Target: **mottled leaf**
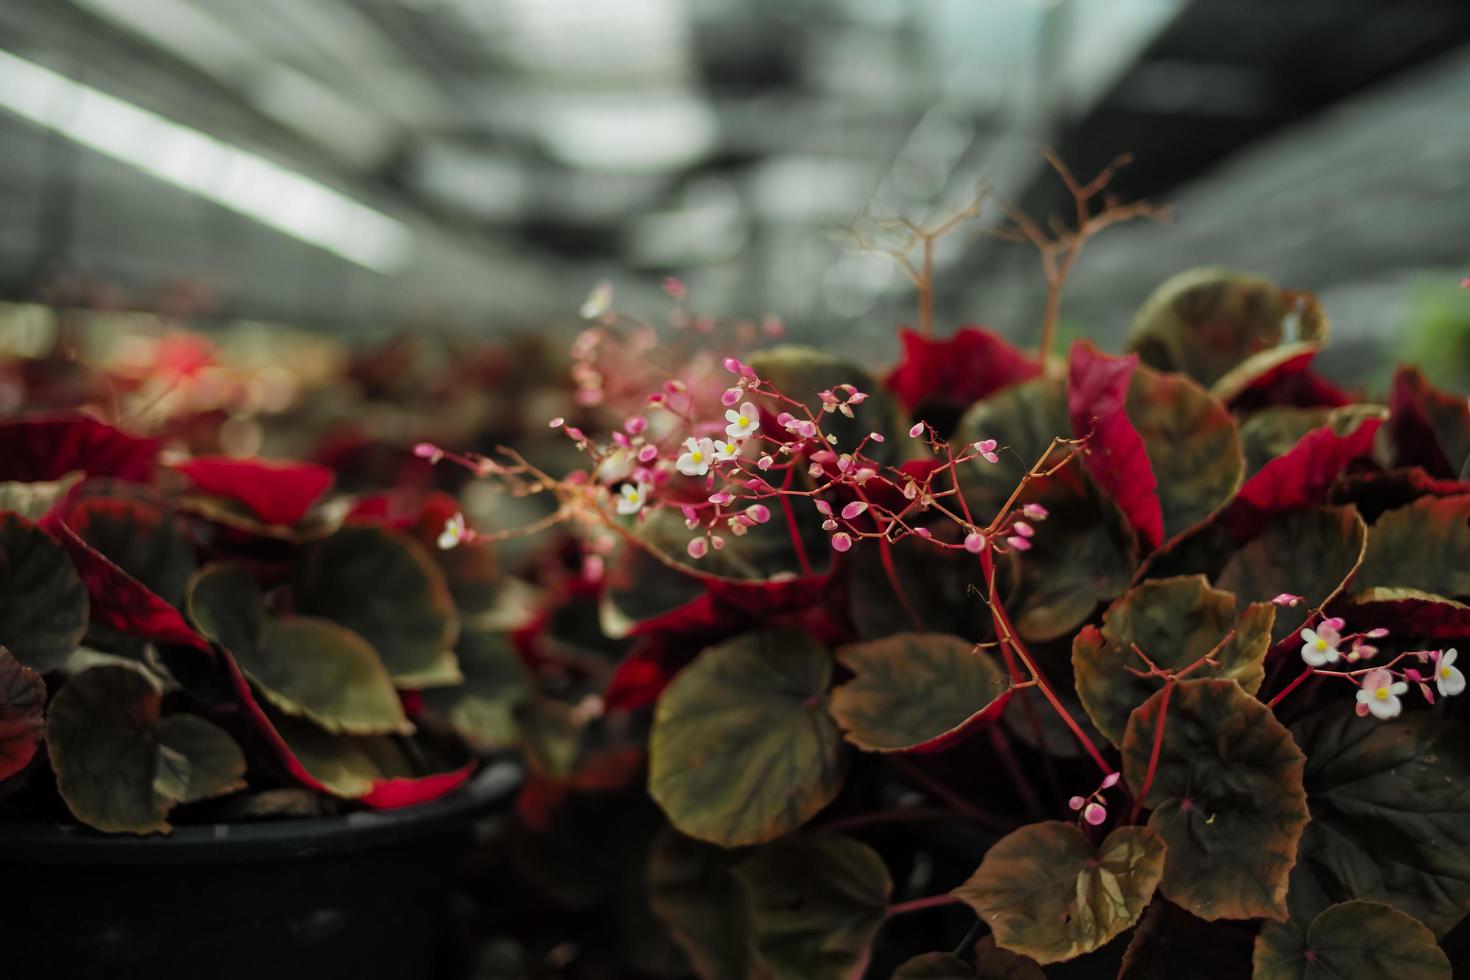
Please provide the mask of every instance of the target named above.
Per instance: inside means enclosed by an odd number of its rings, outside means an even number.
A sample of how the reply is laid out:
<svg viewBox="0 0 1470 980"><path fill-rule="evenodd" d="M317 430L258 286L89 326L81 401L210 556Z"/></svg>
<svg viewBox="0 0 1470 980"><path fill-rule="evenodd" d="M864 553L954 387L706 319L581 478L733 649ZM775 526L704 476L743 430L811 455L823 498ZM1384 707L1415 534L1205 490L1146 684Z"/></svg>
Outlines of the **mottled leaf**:
<svg viewBox="0 0 1470 980"><path fill-rule="evenodd" d="M1224 922L1207 923L1163 899L1154 902L1139 924L1125 952L1118 980L1237 980L1250 976L1253 932L1249 925Z"/></svg>
<svg viewBox="0 0 1470 980"><path fill-rule="evenodd" d="M810 834L787 838L759 848L733 869L746 898L755 950L777 977L801 977L807 980L856 980L863 975L874 939L883 922L892 886L884 861L871 848L850 838L832 834Z"/></svg>
<svg viewBox="0 0 1470 980"><path fill-rule="evenodd" d="M997 947L993 936L987 935L978 942L972 951L973 961L940 952L924 954L906 961L893 975L893 980L1046 980L1045 974L1035 961Z"/></svg>
<svg viewBox="0 0 1470 980"><path fill-rule="evenodd" d="M87 593L66 549L32 522L14 513L0 513L0 645L8 649L20 663L43 674L60 667L79 643L87 627L89 606Z"/></svg>
<svg viewBox="0 0 1470 980"><path fill-rule="evenodd" d="M170 605L182 605L187 584L196 567L193 548L176 519L155 506L140 501L106 497L89 497L67 509L65 524L85 542Z"/></svg>
<svg viewBox="0 0 1470 980"><path fill-rule="evenodd" d="M143 670L111 664L92 668L71 677L52 700L47 719L47 747L61 796L77 819L101 831L141 834L170 831L166 817L175 805L244 788L245 759L229 735L204 719L178 715L160 718L160 693Z"/></svg>
<svg viewBox="0 0 1470 980"><path fill-rule="evenodd" d="M987 652L956 636L932 633L901 633L882 639L838 648L837 658L855 677L832 692L830 710L853 744L870 751L935 751L955 743L982 721L998 719L1010 687L1009 677Z"/></svg>
<svg viewBox="0 0 1470 980"><path fill-rule="evenodd" d="M1116 745L1121 745L1131 712L1161 688L1164 682L1156 677L1141 677L1129 670L1147 670L1147 666L1134 650L1135 646L1162 670L1180 671L1219 648L1213 658L1219 666L1203 663L1189 677L1222 677L1236 680L1250 694L1257 692L1264 678L1263 661L1270 646L1275 607L1266 602L1248 605L1237 622L1235 598L1230 593L1210 588L1202 575L1145 581L1112 604L1104 614L1101 630L1087 625L1073 641L1072 658L1077 690L1085 709L1100 731ZM1220 646L1233 629L1234 635Z"/></svg>
<svg viewBox="0 0 1470 980"><path fill-rule="evenodd" d="M188 614L203 635L228 650L260 693L283 713L310 719L330 732L364 734L411 733L412 729L388 673L372 648L361 636L329 620L306 616L268 617L254 576L240 564L214 564L203 569L189 585Z"/></svg>
<svg viewBox="0 0 1470 980"><path fill-rule="evenodd" d="M1451 980L1452 973L1449 960L1435 942L1433 934L1414 918L1388 905L1370 901L1352 901L1331 906L1314 919L1304 932L1295 926L1267 923L1256 941L1253 980Z"/></svg>
<svg viewBox="0 0 1470 980"><path fill-rule="evenodd" d="M1422 466L1434 477L1448 479L1463 478L1470 475L1466 468L1470 463L1470 402L1465 397L1444 392L1432 386L1417 368L1404 366L1395 373L1390 399L1389 441L1395 466Z"/></svg>
<svg viewBox="0 0 1470 980"><path fill-rule="evenodd" d="M401 534L379 528L348 526L306 549L294 571L290 590L298 613L328 618L361 635L373 647L399 687L411 689L455 684L462 680L452 650L459 631L458 618L443 573L418 543Z"/></svg>
<svg viewBox="0 0 1470 980"><path fill-rule="evenodd" d="M1362 562L1367 539L1366 529L1353 507L1290 511L1271 520L1260 534L1231 556L1215 585L1235 594L1238 607L1250 602L1269 601L1282 592L1303 596L1304 601L1295 607L1281 607L1277 611L1272 637L1276 643L1298 632L1311 610L1324 607L1346 586Z"/></svg>
<svg viewBox="0 0 1470 980"><path fill-rule="evenodd" d="M1291 879L1292 917L1302 924L1332 903L1361 898L1387 902L1424 922L1434 933L1444 934L1470 910L1470 733L1456 721L1414 712L1386 722L1356 717L1346 705L1334 704L1296 723L1291 730L1308 757L1304 778L1312 820L1302 841L1298 867Z"/></svg>
<svg viewBox="0 0 1470 980"><path fill-rule="evenodd" d="M704 652L671 683L658 701L651 738L649 790L676 828L690 836L729 847L768 841L801 825L834 798L841 785L845 767L840 734L824 703L833 670L829 653L807 636L793 631L771 631L744 635Z"/></svg>
<svg viewBox="0 0 1470 980"><path fill-rule="evenodd" d="M1043 964L1065 960L1098 949L1132 925L1148 904L1163 873L1166 846L1157 834L1145 827L1116 827L1096 849L1075 824L1052 821L1021 827L993 845L972 877L952 893L970 905L990 926L1000 947L1030 957Z"/></svg>
<svg viewBox="0 0 1470 980"><path fill-rule="evenodd" d="M1245 693L1233 679L1183 680L1149 698L1130 718L1122 745L1125 779L1152 812L1148 824L1169 844L1161 890L1167 898L1200 918L1285 918L1288 877L1308 814L1302 779L1304 758L1291 736L1264 704ZM1168 707L1153 781L1147 777L1159 729L1159 714Z"/></svg>
<svg viewBox="0 0 1470 980"><path fill-rule="evenodd" d="M647 878L651 908L682 948L702 980L776 980L769 967L762 962L753 944L745 896L732 870L739 854L667 832L653 844Z"/></svg>
<svg viewBox="0 0 1470 980"><path fill-rule="evenodd" d="M0 422L0 481L38 482L60 480L68 474L80 471L91 477L110 477L130 481L146 481L152 472L159 445L156 439L136 437L81 413L30 417Z"/></svg>
<svg viewBox="0 0 1470 980"><path fill-rule="evenodd" d="M34 754L44 732L44 707L47 689L42 677L16 660L4 647L0 647L0 782L27 767Z"/></svg>
<svg viewBox="0 0 1470 980"><path fill-rule="evenodd" d="M33 521L39 521L79 483L83 476L80 471L73 471L57 480L40 482L0 482L0 511L9 511Z"/></svg>
<svg viewBox="0 0 1470 980"><path fill-rule="evenodd" d="M849 554L843 564L847 611L860 639L876 639L919 628L979 639L992 635L991 612L974 590L983 586L984 578L977 556L963 550L936 547L935 541L960 544L965 532L951 520L942 517L926 522L932 536L928 541L912 534L889 545L888 562L893 568L892 579L886 570L880 542L867 543ZM910 526L926 524L924 518L908 518Z"/></svg>
<svg viewBox="0 0 1470 980"><path fill-rule="evenodd" d="M1301 408L1331 408L1349 404L1354 400L1346 392L1317 375L1310 367L1311 362L1322 349L1321 343L1297 342L1262 350L1248 357L1210 386L1210 393L1236 414L1252 414L1273 406L1291 406Z"/></svg>
<svg viewBox="0 0 1470 980"><path fill-rule="evenodd" d="M465 681L462 685L424 691L425 705L448 721L451 727L477 751L486 752L512 747L518 738L517 709L531 697L531 680L508 634L466 630L460 634L456 652Z"/></svg>
<svg viewBox="0 0 1470 980"><path fill-rule="evenodd" d="M994 437L1003 448L995 464L978 458L961 469L961 483L970 507L987 523L1033 465L1038 462L1057 437L1070 437L1071 433L1065 387L1057 378L1038 377L1006 388L976 404L965 413L956 430L953 442L959 446ZM1072 451L1070 447L1060 447L1048 459L1048 465L1061 462Z"/></svg>
<svg viewBox="0 0 1470 980"><path fill-rule="evenodd" d="M869 396L854 409L854 418L849 419L838 413L822 414L823 431L838 437L832 448L838 452L850 451L873 431L885 435L885 443L870 443L863 452L880 463L895 463L899 457L899 444L895 439L898 408L891 396L879 386L863 368L841 356L800 345L783 345L753 353L747 360L760 377L787 397L803 403L815 411L820 409L819 392L849 383ZM764 397L753 399L765 407L770 417L761 424L770 428L769 435L776 439L785 435L774 427L774 417L787 406Z"/></svg>
<svg viewBox="0 0 1470 980"><path fill-rule="evenodd" d="M1353 583L1354 592L1376 587L1407 588L1451 598L1470 598L1470 495L1448 497L1423 497L1406 506L1382 514L1368 532L1367 547L1360 572Z"/></svg>
<svg viewBox="0 0 1470 980"><path fill-rule="evenodd" d="M900 363L886 377L885 384L913 418L927 420L947 433L958 415L973 404L1009 386L1033 378L1042 372L1039 363L1021 352L989 329L965 326L960 328L949 338L933 338L908 328L898 331L902 350Z"/></svg>
<svg viewBox="0 0 1470 980"><path fill-rule="evenodd" d="M1126 349L1138 352L1145 363L1158 370L1184 372L1205 386L1212 385L1249 356L1282 343L1325 341L1328 330L1326 318L1312 293L1281 289L1263 278L1222 268L1208 267L1181 272L1162 283L1143 304L1128 331Z"/></svg>
<svg viewBox="0 0 1470 980"><path fill-rule="evenodd" d="M1423 641L1450 640L1470 636L1470 606L1453 600L1412 589L1373 587L1356 593L1334 606L1335 610L1350 621L1388 629L1392 635L1410 636Z"/></svg>

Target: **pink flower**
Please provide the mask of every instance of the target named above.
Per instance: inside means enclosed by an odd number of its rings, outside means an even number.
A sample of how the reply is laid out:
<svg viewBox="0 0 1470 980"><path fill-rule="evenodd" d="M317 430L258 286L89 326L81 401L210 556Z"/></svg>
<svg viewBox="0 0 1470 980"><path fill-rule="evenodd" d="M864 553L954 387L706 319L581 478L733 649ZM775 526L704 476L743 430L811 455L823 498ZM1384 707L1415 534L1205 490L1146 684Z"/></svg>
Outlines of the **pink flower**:
<svg viewBox="0 0 1470 980"><path fill-rule="evenodd" d="M845 520L852 520L858 517L868 509L868 503L861 501L854 501L847 504L842 510L841 515Z"/></svg>
<svg viewBox="0 0 1470 980"><path fill-rule="evenodd" d="M1083 806L1088 802L1083 796L1074 795L1069 799L1068 804L1069 808L1075 811L1081 810Z"/></svg>
<svg viewBox="0 0 1470 980"><path fill-rule="evenodd" d="M1443 651L1436 659L1435 682L1441 696L1454 696L1464 692L1466 685L1466 681L1462 671L1452 666L1457 658L1457 649L1451 648Z"/></svg>
<svg viewBox="0 0 1470 980"><path fill-rule="evenodd" d="M831 506L827 501L819 498L814 498L813 503L817 510L822 514L830 517L833 513Z"/></svg>
<svg viewBox="0 0 1470 980"><path fill-rule="evenodd" d="M1011 549L1022 552L1030 550L1033 546L1031 541L1024 537L1017 535L1013 535L1006 538L1006 543Z"/></svg>
<svg viewBox="0 0 1470 980"><path fill-rule="evenodd" d="M1047 508L1041 504L1037 503L1029 503L1023 506L1022 511L1025 516L1033 520L1039 521L1044 520L1049 516L1049 512Z"/></svg>
<svg viewBox="0 0 1470 980"><path fill-rule="evenodd" d="M932 532L926 527L920 527L915 529L914 533L918 536L924 539L932 539Z"/></svg>
<svg viewBox="0 0 1470 980"><path fill-rule="evenodd" d="M984 548L986 543L986 538L984 534L977 531L967 535L964 540L964 548L969 552L977 554L981 552Z"/></svg>
<svg viewBox="0 0 1470 980"><path fill-rule="evenodd" d="M675 300L681 300L687 297L687 290L682 281L672 276L668 276L663 279L662 287L665 293Z"/></svg>
<svg viewBox="0 0 1470 980"><path fill-rule="evenodd" d="M1278 606L1291 607L1295 607L1301 603L1303 596L1282 592L1269 601Z"/></svg>
<svg viewBox="0 0 1470 980"><path fill-rule="evenodd" d="M1098 803L1092 802L1087 804L1083 811L1083 819L1090 825L1095 826L1099 825L1105 821L1107 817L1107 809Z"/></svg>
<svg viewBox="0 0 1470 980"><path fill-rule="evenodd" d="M636 457L640 463L648 464L657 458L659 454L658 448L651 444L641 447Z"/></svg>
<svg viewBox="0 0 1470 980"><path fill-rule="evenodd" d="M850 550L853 543L851 537L845 532L839 532L832 535L831 544L833 549L840 553L844 553Z"/></svg>
<svg viewBox="0 0 1470 980"><path fill-rule="evenodd" d="M703 558L707 552L707 543L705 539L701 537L691 539L687 547L687 551L690 557L696 559Z"/></svg>
<svg viewBox="0 0 1470 980"><path fill-rule="evenodd" d="M908 434L912 438L917 438L924 434L925 424L922 422L916 422L910 429Z"/></svg>
<svg viewBox="0 0 1470 980"><path fill-rule="evenodd" d="M1389 720L1401 714L1402 706L1398 696L1407 692L1408 686L1406 682L1396 681L1392 673L1386 669L1377 669L1363 676L1361 687L1356 696L1357 700L1356 713L1361 716L1371 714L1379 720Z"/></svg>
<svg viewBox="0 0 1470 980"><path fill-rule="evenodd" d="M718 491L708 497L708 502L718 505L722 505L730 503L733 498L730 493L723 491Z"/></svg>
<svg viewBox="0 0 1470 980"><path fill-rule="evenodd" d="M988 463L998 463L999 457L996 451L997 445L997 441L993 439L987 439L973 443L972 448L984 458Z"/></svg>
<svg viewBox="0 0 1470 980"><path fill-rule="evenodd" d="M1301 630L1302 647L1300 652L1305 663L1312 667L1320 667L1328 663L1337 661L1340 656L1338 648L1341 638L1336 628L1330 625L1330 621L1320 624L1316 630L1305 628Z"/></svg>

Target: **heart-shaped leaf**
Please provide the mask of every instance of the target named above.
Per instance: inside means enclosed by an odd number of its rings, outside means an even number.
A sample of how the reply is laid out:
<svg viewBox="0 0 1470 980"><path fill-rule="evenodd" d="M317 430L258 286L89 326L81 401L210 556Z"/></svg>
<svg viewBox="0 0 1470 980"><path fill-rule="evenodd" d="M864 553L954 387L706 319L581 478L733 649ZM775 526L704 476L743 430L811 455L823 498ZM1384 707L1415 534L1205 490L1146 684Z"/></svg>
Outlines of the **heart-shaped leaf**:
<svg viewBox="0 0 1470 980"><path fill-rule="evenodd" d="M1349 395L1311 370L1310 363L1322 349L1321 343L1297 342L1266 349L1248 357L1210 386L1210 393L1236 414L1252 414L1273 406L1289 406L1301 408L1332 408L1350 404L1353 400Z"/></svg>
<svg viewBox="0 0 1470 980"><path fill-rule="evenodd" d="M201 456L172 464L172 468L183 474L202 492L242 503L266 524L294 525L328 489L336 478L332 470L314 463L255 459L240 459L221 456Z"/></svg>
<svg viewBox="0 0 1470 980"><path fill-rule="evenodd" d="M103 831L141 834L170 831L166 817L175 805L229 793L244 787L245 760L238 746L223 730L201 718L184 715L160 716L160 693L142 669L116 664L90 668L70 678L52 700L47 719L47 744L59 791L73 814L84 823Z"/></svg>
<svg viewBox="0 0 1470 980"><path fill-rule="evenodd" d="M729 847L765 842L795 829L829 803L841 786L845 768L840 732L823 704L833 669L829 653L806 635L792 631L769 631L745 635L705 651L670 684L658 701L650 743L649 790L676 828L692 837Z"/></svg>
<svg viewBox="0 0 1470 980"><path fill-rule="evenodd" d="M755 950L744 892L732 869L739 855L668 832L656 841L651 851L647 879L652 910L667 927L703 980L776 980L774 975Z"/></svg>
<svg viewBox="0 0 1470 980"><path fill-rule="evenodd" d="M286 714L310 719L330 732L358 734L412 733L412 729L388 674L373 648L359 635L331 621L307 616L267 617L263 598L253 575L240 564L214 564L197 574L189 587L188 612L201 633L231 653L249 679L270 703Z"/></svg>
<svg viewBox="0 0 1470 980"><path fill-rule="evenodd" d="M296 778L319 791L360 802L373 808L390 809L425 802L440 797L462 785L474 771L474 765L440 757L424 742L416 740L412 756L400 740L390 736L334 735L303 719L269 713L272 737L287 754L281 757Z"/></svg>
<svg viewBox="0 0 1470 980"><path fill-rule="evenodd" d="M1257 939L1254 954L1254 980L1416 980L1451 980L1452 972L1448 958L1436 943L1433 934L1414 918L1388 905L1369 901L1352 901L1331 906L1316 917L1304 931L1289 925L1267 923Z"/></svg>
<svg viewBox="0 0 1470 980"><path fill-rule="evenodd" d="M1272 633L1274 643L1296 634L1312 610L1324 607L1342 591L1362 563L1368 537L1366 529L1353 507L1325 508L1286 512L1270 521L1259 535L1230 557L1215 585L1234 593L1238 604L1267 601L1284 592L1299 595L1305 600L1297 606L1278 608Z"/></svg>
<svg viewBox="0 0 1470 980"><path fill-rule="evenodd" d="M1353 584L1355 592L1377 587L1407 588L1451 598L1470 598L1470 494L1446 497L1423 497L1406 506L1382 514L1371 528L1361 569Z"/></svg>
<svg viewBox="0 0 1470 980"><path fill-rule="evenodd" d="M1137 356L1117 357L1103 354L1088 341L1076 341L1071 349L1067 394L1070 429L1074 437L1088 440L1083 451L1088 473L1119 506L1147 551L1157 548L1164 540L1165 524L1157 477L1143 438L1129 412Z"/></svg>
<svg viewBox="0 0 1470 980"><path fill-rule="evenodd" d="M909 328L900 329L901 360L883 382L913 418L925 420L947 433L960 413L976 402L1014 384L1033 378L1041 373L1040 365L990 330L968 326L959 328L950 338L932 338Z"/></svg>
<svg viewBox="0 0 1470 980"><path fill-rule="evenodd" d="M1246 924L1206 922L1163 900L1156 900L1143 917L1125 952L1117 980L1239 980L1250 975L1253 932Z"/></svg>
<svg viewBox="0 0 1470 980"><path fill-rule="evenodd" d="M1395 375L1390 400L1389 440L1395 466L1423 466L1433 476L1447 479L1464 478L1470 459L1470 403L1464 398L1435 389L1416 367L1399 367Z"/></svg>
<svg viewBox="0 0 1470 980"><path fill-rule="evenodd" d="M893 438L898 409L892 398L876 384L870 375L854 362L827 352L799 345L782 345L752 354L747 361L761 378L787 397L803 403L815 411L820 408L819 392L847 383L867 394L866 400L853 408L854 417L850 419L836 413L822 415L822 424L824 432L837 437L832 449L839 453L850 451L873 431L885 435L885 443L868 443L865 454L881 463L896 463L899 453L898 445ZM785 405L766 398L757 398L770 412L773 428L775 415L786 409ZM774 430L768 434L779 439L785 434Z"/></svg>
<svg viewBox="0 0 1470 980"><path fill-rule="evenodd" d="M1035 961L997 947L994 936L986 935L973 948L973 962L947 953L934 953L924 954L907 961L893 974L893 980L1046 980L1045 974Z"/></svg>
<svg viewBox="0 0 1470 980"><path fill-rule="evenodd" d="M1425 923L1434 933L1444 934L1470 911L1470 732L1457 723L1428 714L1410 713L1386 722L1360 718L1338 705L1301 719L1291 730L1307 755L1305 782L1312 819L1303 838L1298 865L1291 882L1292 917L1303 923L1332 903L1361 898L1387 902Z"/></svg>
<svg viewBox="0 0 1470 980"><path fill-rule="evenodd" d="M44 732L44 709L46 689L42 676L23 665L4 648L0 646L0 782L27 767L34 754Z"/></svg>
<svg viewBox="0 0 1470 980"><path fill-rule="evenodd" d="M1031 957L1041 964L1058 962L1098 949L1132 925L1148 904L1163 873L1166 846L1157 834L1145 827L1116 827L1096 849L1075 824L1052 821L1024 826L993 845L972 877L953 891L990 925L999 947Z"/></svg>
<svg viewBox="0 0 1470 980"><path fill-rule="evenodd" d="M512 747L520 734L515 712L530 698L532 692L530 678L518 652L506 634L472 630L461 632L456 652L465 681L462 685L424 691L425 706L449 722L450 726L478 752L489 752Z"/></svg>
<svg viewBox="0 0 1470 980"><path fill-rule="evenodd" d="M1302 341L1320 343L1326 340L1328 329L1326 318L1312 293L1282 289L1262 278L1214 266L1181 272L1162 283L1143 304L1129 329L1126 348L1139 353L1143 361L1157 370L1184 372L1205 386L1212 385L1249 356L1282 343Z"/></svg>
<svg viewBox="0 0 1470 980"><path fill-rule="evenodd" d="M106 497L87 497L66 511L65 524L85 542L170 605L182 606L187 585L196 565L193 549L176 519L153 505L135 500Z"/></svg>
<svg viewBox="0 0 1470 980"><path fill-rule="evenodd" d="M993 438L1006 447L995 464L977 458L962 471L961 479L965 495L977 517L986 523L1057 437L1069 437L1071 433L1066 390L1060 381L1054 378L1038 377L1006 388L976 404L961 418L953 440L957 446ZM1048 465L1061 462L1072 450L1068 447L1060 447L1048 460Z"/></svg>
<svg viewBox="0 0 1470 980"><path fill-rule="evenodd" d="M0 513L0 645L8 649L22 664L43 674L60 667L79 643L87 627L89 606L87 593L67 550L38 526L17 514Z"/></svg>
<svg viewBox="0 0 1470 980"><path fill-rule="evenodd" d="M1167 898L1202 919L1285 918L1288 878L1308 816L1302 776L1305 759L1290 735L1264 704L1245 693L1233 679L1182 680L1156 693L1130 716L1122 746L1125 778L1152 811L1148 823L1169 845L1161 889ZM1157 753L1157 764L1150 781L1151 759ZM1160 736L1160 714L1167 715Z"/></svg>
<svg viewBox="0 0 1470 980"><path fill-rule="evenodd" d="M837 659L855 674L853 679L832 691L830 710L853 744L870 751L937 751L960 740L981 721L999 719L1011 681L989 654L957 636L931 633L901 633L882 639L838 648Z"/></svg>
<svg viewBox="0 0 1470 980"><path fill-rule="evenodd" d="M870 957L871 944L883 922L892 887L887 869L878 854L861 842L836 834L807 834L784 839L759 848L733 869L746 897L754 949L777 977L801 977L810 980L851 980L861 977Z"/></svg>
<svg viewBox="0 0 1470 980"><path fill-rule="evenodd" d="M298 613L328 618L361 635L374 649L400 688L415 689L458 683L462 680L452 651L460 625L443 573L419 544L405 535L379 528L347 526L307 548L294 571L290 591Z"/></svg>
<svg viewBox="0 0 1470 980"><path fill-rule="evenodd" d="M146 481L150 477L158 451L158 440L132 436L89 416L71 414L24 418L0 423L0 481L38 482L59 480L73 472L82 472L91 477L111 477L127 481Z"/></svg>
<svg viewBox="0 0 1470 980"><path fill-rule="evenodd" d="M1163 671L1181 671L1213 652L1216 665L1201 663L1189 677L1223 677L1236 680L1250 694L1257 692L1264 678L1263 660L1270 647L1275 607L1268 603L1251 603L1237 621L1233 594L1211 588L1202 575L1145 581L1116 601L1105 611L1101 630L1088 626L1073 641L1072 658L1078 695L1097 728L1116 745L1121 744L1130 714L1164 685L1157 676L1140 676L1127 668L1142 672L1148 667L1135 651L1135 646Z"/></svg>

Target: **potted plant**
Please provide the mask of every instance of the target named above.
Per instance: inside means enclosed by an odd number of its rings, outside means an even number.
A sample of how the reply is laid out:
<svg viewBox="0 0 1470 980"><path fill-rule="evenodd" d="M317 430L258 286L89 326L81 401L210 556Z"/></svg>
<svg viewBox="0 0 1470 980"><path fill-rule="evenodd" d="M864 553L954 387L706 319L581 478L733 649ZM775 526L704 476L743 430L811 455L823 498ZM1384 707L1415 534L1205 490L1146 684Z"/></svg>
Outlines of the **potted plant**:
<svg viewBox="0 0 1470 980"><path fill-rule="evenodd" d="M590 733L560 778L535 777L521 798L526 824L516 864L562 905L618 918L625 969L706 977L1448 977L1470 898L1470 766L1455 645L1469 633L1470 407L1402 368L1385 405L1361 401L1312 370L1328 324L1313 296L1230 270L1201 269L1169 279L1142 305L1120 356L1078 340L1064 357L1052 353L1065 274L1090 234L1147 209L1099 202L1106 176L1086 185L1061 169L1077 200L1079 225L1054 237L1014 211L1002 233L1040 247L1049 295L1040 348L1028 353L977 326L934 334L926 262L897 254L920 288L920 330L902 333L903 358L880 382L844 354L766 342L780 327L698 317L677 280L670 341L593 293L574 353L579 409L549 423L584 459L556 472L510 447L473 455L421 444L424 459L461 466L515 496L542 500L570 537L563 562L584 585L562 599L624 648L604 672ZM529 931L515 975L560 975L568 943L592 957L565 919ZM926 256L950 222L911 234ZM476 541L455 519L443 530L455 543Z"/></svg>
<svg viewBox="0 0 1470 980"><path fill-rule="evenodd" d="M450 881L474 819L509 802L521 770L506 755L518 739L515 713L527 693L511 636L528 618L524 592L499 570L487 543L440 549L440 529L458 505L434 493L333 496L334 471L317 464L160 454L160 442L72 412L0 422L0 853L7 869L3 916L17 941L6 966L14 976L220 976L438 975Z"/></svg>

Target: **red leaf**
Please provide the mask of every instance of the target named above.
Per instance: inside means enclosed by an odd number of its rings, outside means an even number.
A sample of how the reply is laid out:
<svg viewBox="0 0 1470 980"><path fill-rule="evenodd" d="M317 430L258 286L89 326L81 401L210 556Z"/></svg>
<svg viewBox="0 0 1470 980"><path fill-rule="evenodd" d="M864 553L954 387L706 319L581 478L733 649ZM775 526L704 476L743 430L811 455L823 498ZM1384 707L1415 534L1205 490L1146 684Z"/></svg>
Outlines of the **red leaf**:
<svg viewBox="0 0 1470 980"><path fill-rule="evenodd" d="M0 782L29 765L43 735L45 727L43 707L46 699L46 688L42 676L19 662L4 648L0 646Z"/></svg>
<svg viewBox="0 0 1470 980"><path fill-rule="evenodd" d="M1244 388L1228 397L1225 405L1233 412L1243 415L1271 406L1320 407L1338 407L1352 403L1354 399L1341 389L1313 372L1309 366L1318 350L1305 350L1274 366L1251 380Z"/></svg>
<svg viewBox="0 0 1470 980"><path fill-rule="evenodd" d="M1423 468L1413 467L1382 472L1348 472L1332 487L1329 504L1353 504L1367 523L1373 524L1383 512L1404 506L1424 496L1458 496L1470 493L1470 481L1439 479L1432 477Z"/></svg>
<svg viewBox="0 0 1470 980"><path fill-rule="evenodd" d="M949 339L927 337L909 328L900 330L902 354L899 364L885 378L885 384L909 411L922 406L938 406L961 410L1005 387L1041 374L1040 365L989 330L968 326L961 328Z"/></svg>
<svg viewBox="0 0 1470 980"><path fill-rule="evenodd" d="M56 480L70 472L81 471L92 477L107 477L136 482L146 482L151 476L158 449L157 440L133 436L91 417L77 414L26 418L0 423L0 481L38 482Z"/></svg>
<svg viewBox="0 0 1470 980"><path fill-rule="evenodd" d="M628 788L640 773L643 763L643 752L635 747L614 747L591 752L573 775L562 781L534 774L528 775L515 804L522 820L530 829L548 831L553 813L572 794L614 793Z"/></svg>
<svg viewBox="0 0 1470 980"><path fill-rule="evenodd" d="M678 672L693 657L693 651L686 649L677 652L661 637L648 637L619 663L603 694L604 705L608 711L633 711L652 705Z"/></svg>
<svg viewBox="0 0 1470 980"><path fill-rule="evenodd" d="M1405 589L1372 588L1333 605L1332 611L1356 624L1361 623L1388 629L1393 636L1410 637L1423 642L1461 639L1470 636L1470 607L1450 599Z"/></svg>
<svg viewBox="0 0 1470 980"><path fill-rule="evenodd" d="M334 474L329 468L313 463L205 456L174 464L173 468L184 474L203 492L242 503L267 524L294 525L334 482Z"/></svg>
<svg viewBox="0 0 1470 980"><path fill-rule="evenodd" d="M1221 517L1223 525L1238 542L1254 537L1270 518L1285 511L1316 506L1326 502L1330 488L1351 462L1371 453L1376 432L1382 423L1380 419L1365 419L1348 435L1339 435L1328 425L1308 431L1288 452L1271 460L1247 481Z"/></svg>
<svg viewBox="0 0 1470 980"><path fill-rule="evenodd" d="M1451 395L1432 386L1417 368L1401 367L1395 374L1390 399L1389 432L1396 466L1423 466L1432 476L1443 479L1454 479L1460 477L1470 446L1470 405L1465 398Z"/></svg>
<svg viewBox="0 0 1470 980"><path fill-rule="evenodd" d="M210 649L208 642L189 626L179 611L84 541L61 521L51 521L47 527L68 549L89 595L91 620L121 633L150 641L192 647L207 653Z"/></svg>
<svg viewBox="0 0 1470 980"><path fill-rule="evenodd" d="M1075 438L1089 437L1083 449L1084 461L1090 475L1118 505L1148 551L1158 547L1163 540L1163 517L1154 474L1142 438L1125 412L1130 379L1138 360L1138 355L1114 356L1102 354L1090 342L1076 341L1072 347L1069 366L1068 411Z"/></svg>

